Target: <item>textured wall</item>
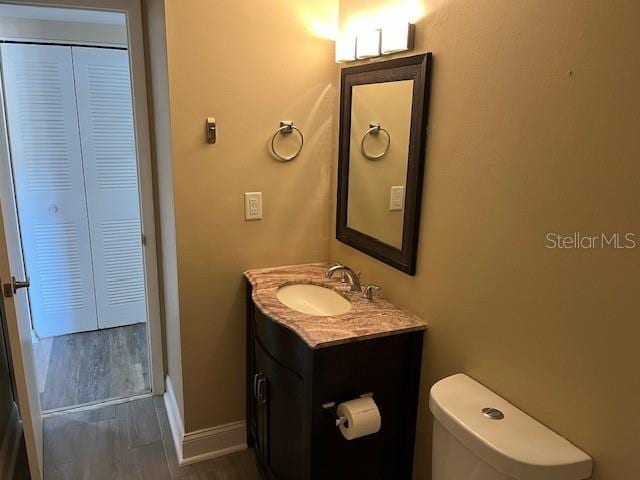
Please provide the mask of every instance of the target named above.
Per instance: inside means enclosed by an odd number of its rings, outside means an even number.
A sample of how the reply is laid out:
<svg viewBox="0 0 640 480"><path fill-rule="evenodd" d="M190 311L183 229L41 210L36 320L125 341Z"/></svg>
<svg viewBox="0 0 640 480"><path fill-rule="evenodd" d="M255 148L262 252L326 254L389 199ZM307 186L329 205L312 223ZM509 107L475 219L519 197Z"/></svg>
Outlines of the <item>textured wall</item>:
<svg viewBox="0 0 640 480"><path fill-rule="evenodd" d="M338 3L301 0L296 2L239 0L231 2L213 2L205 0L167 0L166 11L178 283L185 423L186 432L244 419L244 287L242 273L246 268L324 260L328 257L330 226L330 179L333 148L333 118L337 86L332 40L323 39L337 19ZM293 162L279 163L269 155L266 144L282 120L293 120L305 133L305 149ZM243 192L263 191L264 220L245 222ZM204 143L204 120L211 115L218 121L218 141L214 146Z"/></svg>
<svg viewBox="0 0 640 480"><path fill-rule="evenodd" d="M330 257L363 271L363 281L379 283L390 298L431 322L425 345L416 455L416 478L429 479L431 421L427 403L429 387L436 379L462 371L482 382L590 453L596 460L595 480L640 478L639 439L640 370L638 366L640 249L546 249L546 233L640 232L639 177L640 47L637 28L640 23L640 5L637 1L441 0L416 1L340 0L341 26L364 25L370 18L417 16L417 50L435 54L417 276L411 278L334 240Z"/></svg>

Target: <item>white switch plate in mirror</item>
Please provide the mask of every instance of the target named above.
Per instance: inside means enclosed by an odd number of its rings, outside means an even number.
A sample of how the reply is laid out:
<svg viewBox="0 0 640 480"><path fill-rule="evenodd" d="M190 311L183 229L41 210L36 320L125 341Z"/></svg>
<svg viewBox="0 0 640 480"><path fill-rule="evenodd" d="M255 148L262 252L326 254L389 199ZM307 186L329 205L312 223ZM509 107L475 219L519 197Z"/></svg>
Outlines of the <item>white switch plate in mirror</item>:
<svg viewBox="0 0 640 480"><path fill-rule="evenodd" d="M405 186L391 186L390 195L390 200L389 211L402 211L404 207L404 194Z"/></svg>

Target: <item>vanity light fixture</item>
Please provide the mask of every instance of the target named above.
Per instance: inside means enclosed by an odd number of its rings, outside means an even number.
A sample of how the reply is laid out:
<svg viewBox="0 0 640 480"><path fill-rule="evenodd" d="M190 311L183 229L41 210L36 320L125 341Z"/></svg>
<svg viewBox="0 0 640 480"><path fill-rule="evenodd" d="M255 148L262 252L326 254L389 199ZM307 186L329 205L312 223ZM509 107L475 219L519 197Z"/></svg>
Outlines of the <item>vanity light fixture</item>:
<svg viewBox="0 0 640 480"><path fill-rule="evenodd" d="M358 32L356 36L345 34L339 36L336 41L335 50L335 58L336 62L341 63L376 57L383 55L412 50L414 47L415 25L407 22L385 24L381 29L369 29Z"/></svg>
<svg viewBox="0 0 640 480"><path fill-rule="evenodd" d="M381 53L382 55L405 51L413 49L413 44L415 33L415 25L408 23L395 23L384 26L381 31Z"/></svg>
<svg viewBox="0 0 640 480"><path fill-rule="evenodd" d="M339 63L353 61L356 59L356 37L352 35L342 35L337 38L335 48L335 60Z"/></svg>
<svg viewBox="0 0 640 480"><path fill-rule="evenodd" d="M356 41L356 59L362 59L380 56L380 45L381 29L376 29L374 30L368 30L358 33Z"/></svg>

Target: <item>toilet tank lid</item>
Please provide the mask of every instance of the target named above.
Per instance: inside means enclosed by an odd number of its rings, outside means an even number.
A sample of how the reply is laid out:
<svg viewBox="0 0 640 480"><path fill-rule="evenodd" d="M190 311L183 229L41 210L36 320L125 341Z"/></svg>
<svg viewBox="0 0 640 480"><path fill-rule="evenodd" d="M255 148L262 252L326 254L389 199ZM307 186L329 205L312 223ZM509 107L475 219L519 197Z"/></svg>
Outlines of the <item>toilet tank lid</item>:
<svg viewBox="0 0 640 480"><path fill-rule="evenodd" d="M591 457L554 432L471 378L463 374L457 374L439 381L431 389L429 405L430 409L436 420L466 447L495 469L517 480L581 480L591 477L593 465ZM483 414L484 407L497 409L505 415L502 420L491 419Z"/></svg>

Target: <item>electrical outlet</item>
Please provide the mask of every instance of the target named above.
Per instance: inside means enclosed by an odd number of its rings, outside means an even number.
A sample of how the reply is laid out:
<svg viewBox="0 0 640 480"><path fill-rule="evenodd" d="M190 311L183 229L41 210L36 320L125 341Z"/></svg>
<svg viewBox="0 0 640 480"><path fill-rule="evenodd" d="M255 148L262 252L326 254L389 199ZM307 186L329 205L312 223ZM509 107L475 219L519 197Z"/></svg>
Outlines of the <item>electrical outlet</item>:
<svg viewBox="0 0 640 480"><path fill-rule="evenodd" d="M245 220L262 220L262 192L245 192Z"/></svg>
<svg viewBox="0 0 640 480"><path fill-rule="evenodd" d="M405 186L391 186L389 210L392 211L402 211L404 208L404 200Z"/></svg>

